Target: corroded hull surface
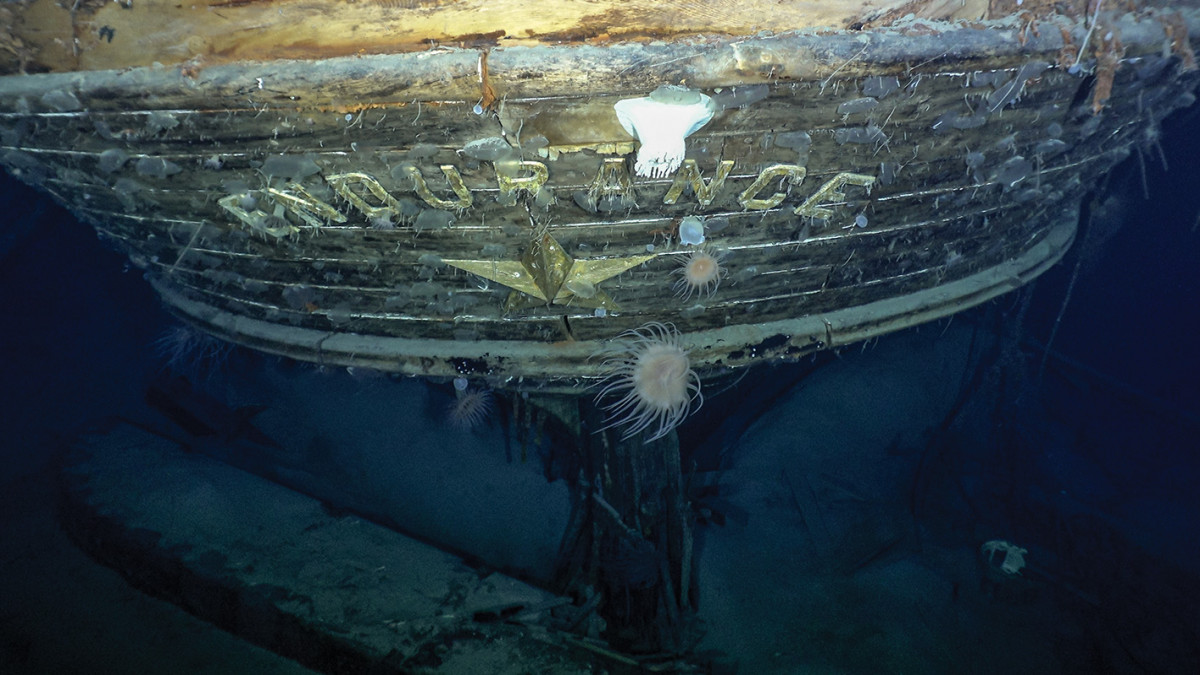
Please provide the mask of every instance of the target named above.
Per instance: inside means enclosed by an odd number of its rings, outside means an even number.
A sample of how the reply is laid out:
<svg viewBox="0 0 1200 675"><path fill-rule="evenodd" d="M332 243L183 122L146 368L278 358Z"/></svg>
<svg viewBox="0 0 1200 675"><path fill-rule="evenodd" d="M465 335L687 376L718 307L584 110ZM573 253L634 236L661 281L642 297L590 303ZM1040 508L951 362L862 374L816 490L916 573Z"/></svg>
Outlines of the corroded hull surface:
<svg viewBox="0 0 1200 675"><path fill-rule="evenodd" d="M443 49L388 55L8 76L0 79L1 158L11 172L51 193L129 254L177 314L224 339L300 359L424 375L484 377L494 386L573 387L597 376L595 353L605 340L651 321L674 324L703 376L770 358L794 358L954 313L1019 286L1057 262L1073 239L1080 199L1113 164L1155 137L1159 118L1191 101L1197 79L1183 28L1196 14L1111 16L1109 34L1083 45L1089 22L1065 19L1033 28L1019 21L979 25L916 23L890 29L643 43ZM666 83L692 97L703 95L712 115L685 140L682 158L648 171L640 154L660 140L654 121L632 131L614 112L619 101L648 97ZM680 267L698 248L715 255L723 266L719 285L688 293Z"/></svg>

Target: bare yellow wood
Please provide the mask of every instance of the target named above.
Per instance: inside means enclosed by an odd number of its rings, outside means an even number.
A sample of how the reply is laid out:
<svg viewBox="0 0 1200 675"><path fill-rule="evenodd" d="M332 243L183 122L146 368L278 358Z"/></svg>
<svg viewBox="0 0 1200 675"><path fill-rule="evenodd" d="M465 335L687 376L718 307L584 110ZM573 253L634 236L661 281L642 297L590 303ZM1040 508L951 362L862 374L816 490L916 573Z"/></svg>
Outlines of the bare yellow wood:
<svg viewBox="0 0 1200 675"><path fill-rule="evenodd" d="M886 14L907 4L901 0L807 0L793 3L776 0L557 0L551 3L522 0L383 0L347 3L343 0L213 0L180 3L175 0L118 0L114 2L84 2L73 12L52 0L36 0L10 8L15 26L14 37L26 43L38 70L97 70L163 64L196 67L241 60L305 58L426 50L442 47L604 42L612 40L675 38L694 35L752 35L760 32L815 28L845 29L861 17Z"/></svg>

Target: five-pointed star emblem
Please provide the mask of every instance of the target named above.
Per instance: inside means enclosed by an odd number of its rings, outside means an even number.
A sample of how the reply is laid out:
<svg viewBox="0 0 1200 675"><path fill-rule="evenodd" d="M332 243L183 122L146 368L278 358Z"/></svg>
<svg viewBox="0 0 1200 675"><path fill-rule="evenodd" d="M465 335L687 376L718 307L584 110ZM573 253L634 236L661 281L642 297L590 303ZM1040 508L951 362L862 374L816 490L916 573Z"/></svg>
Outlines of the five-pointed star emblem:
<svg viewBox="0 0 1200 675"><path fill-rule="evenodd" d="M651 255L601 259L573 259L547 231L534 236L519 261L478 260L443 260L447 264L507 286L513 290L505 304L505 310L509 311L538 304L572 305L593 308L617 309L616 304L607 293L597 288L598 284L655 257Z"/></svg>

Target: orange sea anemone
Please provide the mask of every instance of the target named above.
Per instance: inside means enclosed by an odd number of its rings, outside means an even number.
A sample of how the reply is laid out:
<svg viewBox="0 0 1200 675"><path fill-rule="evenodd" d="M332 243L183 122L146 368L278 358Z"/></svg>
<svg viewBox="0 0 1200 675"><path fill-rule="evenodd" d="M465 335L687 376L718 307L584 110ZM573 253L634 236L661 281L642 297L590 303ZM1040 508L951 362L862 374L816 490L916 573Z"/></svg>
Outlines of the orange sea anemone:
<svg viewBox="0 0 1200 675"><path fill-rule="evenodd" d="M685 259L674 273L681 276L673 285L676 295L687 301L694 293L701 297L708 297L715 293L725 272L721 264L721 256L705 249L696 249Z"/></svg>
<svg viewBox="0 0 1200 675"><path fill-rule="evenodd" d="M607 375L597 396L597 403L606 398L617 398L612 402L602 406L609 416L605 428L619 426L624 428L622 439L628 439L644 431L649 431L648 442L665 436L703 403L699 378L691 368L687 351L681 346L680 335L673 326L652 322L621 334L598 354L606 358L604 366Z"/></svg>

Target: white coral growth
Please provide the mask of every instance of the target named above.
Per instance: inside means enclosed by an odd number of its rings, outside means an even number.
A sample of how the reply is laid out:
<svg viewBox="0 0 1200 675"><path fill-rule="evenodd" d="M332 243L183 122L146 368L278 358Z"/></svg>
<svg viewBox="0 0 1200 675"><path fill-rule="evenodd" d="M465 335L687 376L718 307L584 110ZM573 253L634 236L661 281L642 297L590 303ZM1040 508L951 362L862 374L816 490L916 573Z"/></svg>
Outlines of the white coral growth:
<svg viewBox="0 0 1200 675"><path fill-rule="evenodd" d="M685 156L685 138L711 121L715 108L710 97L700 92L681 86L663 85L646 97L620 100L614 106L618 120L626 131L641 143L636 159L635 170L638 176L650 178L664 178L677 171Z"/></svg>

